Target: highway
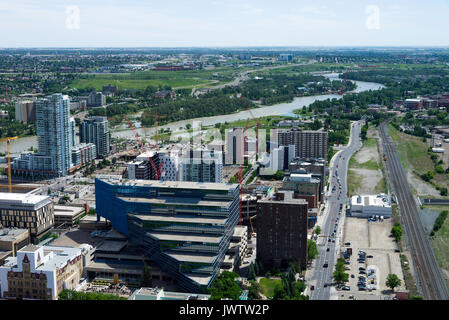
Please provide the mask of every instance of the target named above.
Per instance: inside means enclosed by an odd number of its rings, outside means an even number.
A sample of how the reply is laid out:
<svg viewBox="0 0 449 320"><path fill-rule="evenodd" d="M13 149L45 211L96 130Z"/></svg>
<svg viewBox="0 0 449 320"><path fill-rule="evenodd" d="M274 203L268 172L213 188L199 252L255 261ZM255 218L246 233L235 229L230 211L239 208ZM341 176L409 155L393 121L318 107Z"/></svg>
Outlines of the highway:
<svg viewBox="0 0 449 320"><path fill-rule="evenodd" d="M402 225L407 236L413 261L417 276L417 285L426 300L449 300L449 295L448 290L440 267L436 259L429 239L425 232L419 217L416 203L412 193L402 166L400 162L394 145L387 134L384 121L380 126L380 130L390 181L395 193L400 211Z"/></svg>
<svg viewBox="0 0 449 320"><path fill-rule="evenodd" d="M315 289L310 291L309 295L311 300L329 300L331 297L331 288L335 289L328 284L333 283L332 275L336 261L339 255L342 238L342 232L345 213L344 206L347 201L347 170L350 157L361 148L362 144L360 140L360 136L362 121L352 123L351 128L350 140L348 146L338 152L333 158L330 163L329 182L329 188L326 199L326 209L323 217L324 221L320 224L321 230L321 235L317 242L319 254L315 262L313 269L306 272L311 274L311 276L306 276L309 284L314 285ZM328 267L323 267L325 262L328 262ZM342 205L343 209L340 214L340 205ZM331 236L335 229L336 231L335 235Z"/></svg>

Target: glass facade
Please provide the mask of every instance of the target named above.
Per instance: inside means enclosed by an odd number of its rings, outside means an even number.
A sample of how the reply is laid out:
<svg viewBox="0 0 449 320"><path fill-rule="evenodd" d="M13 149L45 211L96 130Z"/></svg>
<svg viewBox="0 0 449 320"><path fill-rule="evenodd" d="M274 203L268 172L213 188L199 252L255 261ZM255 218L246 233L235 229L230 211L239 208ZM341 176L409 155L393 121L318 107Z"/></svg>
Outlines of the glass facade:
<svg viewBox="0 0 449 320"><path fill-rule="evenodd" d="M173 275L178 281L179 286L183 289L194 292L199 292L210 285L213 279L218 275L226 253L235 226L239 219L239 184L231 184L179 182L142 181L134 183L110 183L96 178L96 206L97 214L111 221L112 226L129 237L130 242L141 246L148 257L159 264L161 269Z"/></svg>

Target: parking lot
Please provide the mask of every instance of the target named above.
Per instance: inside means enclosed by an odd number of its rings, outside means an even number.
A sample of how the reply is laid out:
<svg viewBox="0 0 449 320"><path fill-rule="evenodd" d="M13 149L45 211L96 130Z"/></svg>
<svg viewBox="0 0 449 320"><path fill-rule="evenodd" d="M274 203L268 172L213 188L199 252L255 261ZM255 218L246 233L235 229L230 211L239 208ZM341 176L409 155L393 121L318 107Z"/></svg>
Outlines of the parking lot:
<svg viewBox="0 0 449 320"><path fill-rule="evenodd" d="M390 234L392 226L391 218L383 221L369 221L365 218L345 217L344 236L342 246L342 250L346 250L346 248L352 248L352 255L347 266L351 269L346 271L350 276L347 284L351 289L348 291L338 290L338 299L347 299L354 298L360 300L364 300L393 299L393 295L390 288L386 287L385 283L388 274L392 273L397 275L402 281L401 287L394 289L397 291L405 289L399 254L396 250L397 246ZM366 291L359 290L358 285L359 277L365 277ZM360 250L365 252L365 262L358 261ZM377 289L369 290L370 286ZM365 268L360 274L360 268ZM345 245L345 243L350 243L350 245Z"/></svg>

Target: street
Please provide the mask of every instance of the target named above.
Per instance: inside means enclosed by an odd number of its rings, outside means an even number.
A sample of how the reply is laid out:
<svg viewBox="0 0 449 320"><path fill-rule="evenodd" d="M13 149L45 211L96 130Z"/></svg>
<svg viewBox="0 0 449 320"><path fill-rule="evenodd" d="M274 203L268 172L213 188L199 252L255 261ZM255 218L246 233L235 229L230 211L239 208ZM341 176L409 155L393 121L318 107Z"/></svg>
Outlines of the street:
<svg viewBox="0 0 449 320"><path fill-rule="evenodd" d="M336 292L334 287L330 285L333 282L332 275L337 258L340 251L342 236L345 214L345 206L347 198L347 170L349 159L362 145L360 138L362 120L351 124L351 130L350 139L347 147L335 154L329 165L329 187L325 199L326 208L322 218L324 221L318 222L321 228L321 233L317 241L318 250L319 254L313 264L312 269L307 271L306 279L309 285L308 289L311 300L325 300L336 299ZM315 289L310 291L310 285L314 285ZM327 267L322 266L327 262Z"/></svg>

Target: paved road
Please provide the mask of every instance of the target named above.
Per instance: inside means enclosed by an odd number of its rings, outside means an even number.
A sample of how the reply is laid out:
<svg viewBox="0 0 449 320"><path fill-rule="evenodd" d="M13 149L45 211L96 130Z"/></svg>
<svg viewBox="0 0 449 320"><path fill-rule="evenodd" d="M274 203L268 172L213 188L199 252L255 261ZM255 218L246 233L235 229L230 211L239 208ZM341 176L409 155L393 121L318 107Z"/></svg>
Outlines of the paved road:
<svg viewBox="0 0 449 320"><path fill-rule="evenodd" d="M342 231L345 212L340 210L340 205L344 206L346 204L347 184L347 171L349 159L362 145L360 140L360 136L362 121L352 123L351 134L348 146L337 153L332 160L330 164L329 183L329 190L327 194L326 205L327 209L325 215L324 220L321 225L321 236L318 241L318 247L319 255L315 262L315 266L311 271L311 277L308 277L308 283L315 286L315 290L310 291L310 300L327 300L331 299L331 288L335 293L335 288L328 285L324 288L324 284L328 284L332 282L332 275L335 263L340 251L340 247L342 239ZM329 263L327 268L323 267L326 260ZM333 231L336 230L336 234L332 236ZM332 190L335 185L335 191Z"/></svg>
<svg viewBox="0 0 449 320"><path fill-rule="evenodd" d="M412 193L402 166L400 163L395 146L391 142L385 128L385 122L380 125L380 130L385 154L387 161L387 166L390 176L389 178L393 186L400 210L402 223L404 227L409 243L414 264L417 275L418 288L420 288L425 299L432 300L449 300L449 295L448 290L440 267L435 257L430 241L425 232L419 217L416 203Z"/></svg>

